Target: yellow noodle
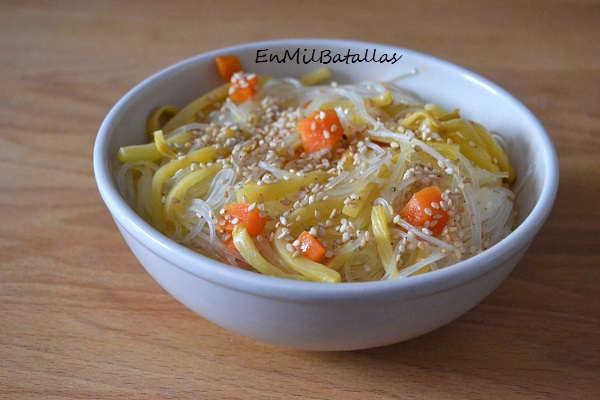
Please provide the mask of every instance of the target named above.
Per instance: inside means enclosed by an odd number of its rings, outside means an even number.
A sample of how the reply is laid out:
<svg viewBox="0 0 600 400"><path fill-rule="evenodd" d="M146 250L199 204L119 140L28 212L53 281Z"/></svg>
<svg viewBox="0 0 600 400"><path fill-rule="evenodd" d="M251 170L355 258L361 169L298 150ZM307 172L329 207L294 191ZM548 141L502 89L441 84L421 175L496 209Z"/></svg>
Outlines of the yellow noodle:
<svg viewBox="0 0 600 400"><path fill-rule="evenodd" d="M234 245L238 251L250 265L262 274L277 277L295 279L295 277L291 274L285 273L269 262L263 257L257 249L252 239L248 233L246 227L242 224L237 224L232 233Z"/></svg>
<svg viewBox="0 0 600 400"><path fill-rule="evenodd" d="M177 171L188 167L193 163L205 163L215 161L219 151L213 147L207 147L196 151L181 159L173 160L159 168L154 175L152 182L152 198L154 222L156 228L162 231L164 227L163 207L161 202L162 196L162 188L165 181L174 175Z"/></svg>
<svg viewBox="0 0 600 400"><path fill-rule="evenodd" d="M148 161L153 162L161 159L163 156L159 151L155 143L146 143L148 144L126 146L120 148L118 155L119 160L124 163L135 161ZM188 142L193 138L193 134L189 131L184 131L164 139L169 144L175 144L182 145L187 142Z"/></svg>
<svg viewBox="0 0 600 400"><path fill-rule="evenodd" d="M371 213L371 225L377 248L381 261L388 275L393 275L396 270L396 264L393 258L393 250L391 244L391 239L388 227L387 215L382 205L373 206Z"/></svg>
<svg viewBox="0 0 600 400"><path fill-rule="evenodd" d="M158 130L162 129L163 126L175 115L180 111L180 108L173 106L167 105L158 108L154 110L148 119L146 129L147 136L149 141L153 141L153 133Z"/></svg>
<svg viewBox="0 0 600 400"><path fill-rule="evenodd" d="M316 282L325 282L330 283L341 282L341 277L339 273L329 268L322 264L314 262L303 257L294 258L292 253L289 252L286 248L287 242L282 239L275 239L275 251L291 269L307 277ZM280 228L275 234L281 233Z"/></svg>
<svg viewBox="0 0 600 400"><path fill-rule="evenodd" d="M167 134L181 126L194 122L198 113L210 107L215 103L223 102L228 94L229 84L227 83L200 97L186 106L164 125L165 126L161 129Z"/></svg>
<svg viewBox="0 0 600 400"><path fill-rule="evenodd" d="M164 203L166 218L172 220L173 220L177 210L180 207L181 203L184 199L186 192L194 186L203 181L213 177L222 168L222 164L215 164L196 170L189 173L175 183L166 197L165 204Z"/></svg>

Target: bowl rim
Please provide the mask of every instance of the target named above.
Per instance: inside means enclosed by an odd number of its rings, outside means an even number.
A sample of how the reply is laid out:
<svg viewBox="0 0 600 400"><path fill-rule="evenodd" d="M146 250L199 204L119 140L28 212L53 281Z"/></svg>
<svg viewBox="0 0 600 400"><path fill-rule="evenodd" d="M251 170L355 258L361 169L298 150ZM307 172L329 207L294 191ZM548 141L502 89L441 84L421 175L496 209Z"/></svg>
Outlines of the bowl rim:
<svg viewBox="0 0 600 400"><path fill-rule="evenodd" d="M178 62L160 70L136 85L117 101L105 117L98 131L93 150L93 168L98 189L115 222L153 253L170 263L194 276L221 286L259 296L298 301L354 301L375 300L391 296L407 298L415 298L433 294L470 281L490 272L497 266L528 246L549 215L557 193L559 176L558 159L552 140L539 120L523 103L497 84L480 75L455 64L424 53L392 45L352 40L299 38L252 42L230 46L196 55ZM495 92L518 109L532 126L538 139L536 144L543 155L545 175L538 201L529 214L511 234L488 250L449 267L406 279L384 281L329 284L291 280L267 276L225 264L195 252L165 236L148 224L129 207L115 187L109 168L107 148L112 127L124 108L135 100L145 87L162 76L173 74L191 64L226 53L239 52L260 46L303 46L309 43L313 45L332 45L352 48L370 46L395 50L456 71L466 78Z"/></svg>

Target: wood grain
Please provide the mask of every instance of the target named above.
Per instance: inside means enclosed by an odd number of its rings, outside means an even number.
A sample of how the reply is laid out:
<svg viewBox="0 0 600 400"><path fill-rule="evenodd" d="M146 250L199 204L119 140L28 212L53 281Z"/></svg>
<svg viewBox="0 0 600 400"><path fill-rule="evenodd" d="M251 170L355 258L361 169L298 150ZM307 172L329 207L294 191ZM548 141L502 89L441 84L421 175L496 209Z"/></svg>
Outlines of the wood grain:
<svg viewBox="0 0 600 400"><path fill-rule="evenodd" d="M600 369L600 116L600 6L597 2L569 1L445 2L339 1L269 2L52 1L0 1L0 357L0 398L82 398L333 399L483 399L585 399L598 397ZM561 165L561 182L554 211L526 255L504 284L480 305L450 325L406 343L358 352L326 353L303 352L273 347L236 336L198 317L167 295L138 264L121 238L95 188L91 160L96 131L109 109L125 92L148 75L179 60L212 49L249 41L291 37L334 37L378 42L416 49L462 65L491 79L517 96L541 119L555 142Z"/></svg>

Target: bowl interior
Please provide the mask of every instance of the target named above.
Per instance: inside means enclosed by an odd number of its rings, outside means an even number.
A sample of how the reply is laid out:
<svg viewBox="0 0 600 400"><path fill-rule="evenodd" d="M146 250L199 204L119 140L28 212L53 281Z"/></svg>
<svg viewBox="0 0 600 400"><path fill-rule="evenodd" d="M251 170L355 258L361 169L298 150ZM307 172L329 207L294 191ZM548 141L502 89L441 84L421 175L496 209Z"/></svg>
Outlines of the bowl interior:
<svg viewBox="0 0 600 400"><path fill-rule="evenodd" d="M246 70L276 77L299 77L323 65L302 62L302 55L318 54L357 54L361 56L375 53L377 58L384 54L401 58L396 63L386 62L331 63L326 65L333 71L334 80L341 83L375 80L396 80L399 86L418 95L422 99L448 109L459 108L464 116L481 123L504 139L506 149L518 175L515 187L527 186L527 190L519 191L516 205L520 224L528 226L517 228L530 240L546 218L555 195L557 182L557 167L556 156L551 142L541 125L528 109L501 88L484 78L457 66L417 52L378 44L345 41L309 39L256 43L228 48L205 54L183 61L158 73L141 83L121 99L109 114L100 130L95 149L95 172L101 192L114 216L125 215L133 225L143 230L144 222L126 213L128 208L115 190L115 172L119 165L117 153L121 146L144 143L146 119L154 108L167 104L182 106L223 83L214 64L214 56L221 54L236 54ZM257 54L277 55L282 56L286 50L292 54L298 50L299 62L289 60L285 63L269 62L257 62ZM529 223L523 224L530 216Z"/></svg>

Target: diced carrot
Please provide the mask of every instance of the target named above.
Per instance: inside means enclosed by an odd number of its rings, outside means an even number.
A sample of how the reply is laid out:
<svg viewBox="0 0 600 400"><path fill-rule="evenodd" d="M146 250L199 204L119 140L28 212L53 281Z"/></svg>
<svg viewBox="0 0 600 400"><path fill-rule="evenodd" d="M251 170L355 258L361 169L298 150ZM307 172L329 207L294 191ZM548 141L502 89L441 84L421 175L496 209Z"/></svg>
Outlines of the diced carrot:
<svg viewBox="0 0 600 400"><path fill-rule="evenodd" d="M400 213L400 216L413 226L421 228L425 227L431 231L433 236L439 236L442 232L449 218L449 214L440 207L440 203L443 199L442 198L440 189L436 186L429 186L414 194Z"/></svg>
<svg viewBox="0 0 600 400"><path fill-rule="evenodd" d="M242 71L242 67L238 57L232 55L216 56L215 60L219 73L225 82L229 82L234 74L238 72Z"/></svg>
<svg viewBox="0 0 600 400"><path fill-rule="evenodd" d="M231 80L229 91L229 95L231 100L237 103L243 102L247 100L258 92L259 78L254 74L248 74L243 72L239 72L232 75Z"/></svg>
<svg viewBox="0 0 600 400"><path fill-rule="evenodd" d="M300 243L296 248L301 251L303 256L308 259L315 262L320 263L323 259L325 255L326 250L318 240L312 235L308 231L303 231L297 239Z"/></svg>
<svg viewBox="0 0 600 400"><path fill-rule="evenodd" d="M335 110L317 110L308 117L298 122L298 129L301 136L303 147L307 153L312 153L328 147L332 147L340 141L343 135L343 128Z"/></svg>
<svg viewBox="0 0 600 400"><path fill-rule="evenodd" d="M250 204L244 203L233 203L235 204L230 204L225 207L225 225L220 226L223 231L228 232L233 232L233 230L238 223L244 224L250 236L255 237L262 233L267 222L268 218L260 215L261 211L256 208L249 210Z"/></svg>

